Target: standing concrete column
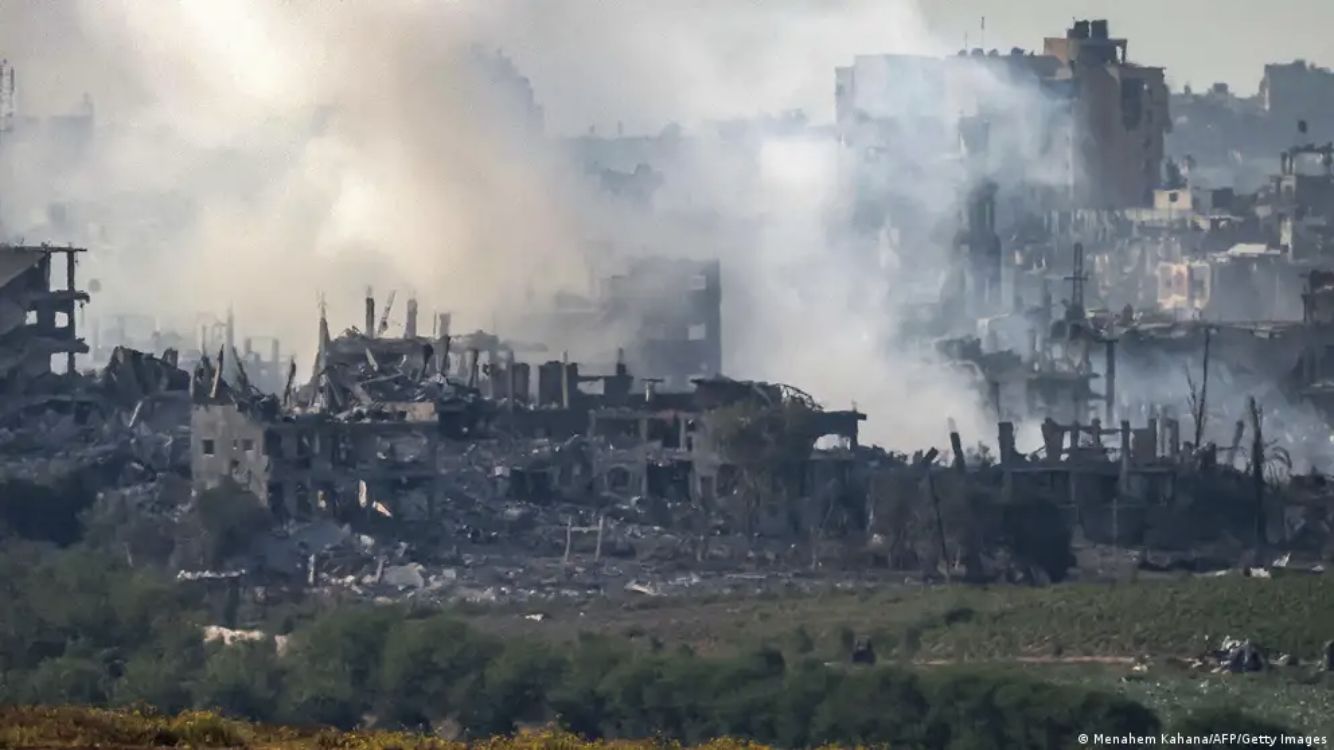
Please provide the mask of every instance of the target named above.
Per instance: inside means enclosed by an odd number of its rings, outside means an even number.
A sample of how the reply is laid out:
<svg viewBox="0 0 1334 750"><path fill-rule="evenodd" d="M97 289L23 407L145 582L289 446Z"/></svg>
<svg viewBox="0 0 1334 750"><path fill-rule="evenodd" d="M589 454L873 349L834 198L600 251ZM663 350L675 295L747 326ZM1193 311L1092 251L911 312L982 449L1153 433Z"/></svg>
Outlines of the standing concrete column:
<svg viewBox="0 0 1334 750"><path fill-rule="evenodd" d="M375 337L376 320L375 322L375 302L372 289L369 286L366 291L365 300L365 328L364 332L367 337Z"/></svg>

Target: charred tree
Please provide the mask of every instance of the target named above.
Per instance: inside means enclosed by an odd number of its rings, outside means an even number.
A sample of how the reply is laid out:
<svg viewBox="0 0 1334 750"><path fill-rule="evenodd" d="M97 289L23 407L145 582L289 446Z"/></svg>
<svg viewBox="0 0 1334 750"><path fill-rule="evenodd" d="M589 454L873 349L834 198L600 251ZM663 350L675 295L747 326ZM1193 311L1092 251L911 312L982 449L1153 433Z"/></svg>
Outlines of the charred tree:
<svg viewBox="0 0 1334 750"><path fill-rule="evenodd" d="M1264 559L1264 551L1267 541L1266 515L1264 510L1265 488L1264 466L1266 450L1263 437L1262 424L1262 411L1256 400L1253 396L1248 399L1248 409L1252 426L1251 473L1253 490L1255 549L1258 563Z"/></svg>

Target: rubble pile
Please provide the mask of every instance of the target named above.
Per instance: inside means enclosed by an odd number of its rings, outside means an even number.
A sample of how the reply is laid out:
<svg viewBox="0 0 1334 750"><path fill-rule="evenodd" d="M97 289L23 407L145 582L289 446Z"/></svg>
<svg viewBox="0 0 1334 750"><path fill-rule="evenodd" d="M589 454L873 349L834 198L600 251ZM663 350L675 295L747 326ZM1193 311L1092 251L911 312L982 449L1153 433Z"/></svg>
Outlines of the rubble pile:
<svg viewBox="0 0 1334 750"><path fill-rule="evenodd" d="M582 551L567 559L560 554L536 555L507 538L439 546L382 540L326 520L285 528L256 541L243 575L254 583L301 580L308 586L379 600L410 600L437 603L537 602L556 599L583 599L591 597L640 597L729 593L739 595L869 587L885 581L885 575L849 573L830 575L801 566L773 567L772 560L759 560L734 540L720 539L714 542L717 557L702 562L687 554L675 559L612 558ZM668 533L660 529L637 529L608 524L609 535ZM237 574L225 571L192 571L181 574L192 579ZM565 536L561 524L543 527L534 523L531 529Z"/></svg>
<svg viewBox="0 0 1334 750"><path fill-rule="evenodd" d="M35 482L92 468L100 468L111 486L150 482L158 473L188 471L189 433L189 375L175 367L171 351L163 358L117 347L106 368L98 372L69 376L48 376L32 382L29 395L8 399L0 416L0 477Z"/></svg>
<svg viewBox="0 0 1334 750"><path fill-rule="evenodd" d="M1263 671L1267 668L1268 663L1263 650L1249 639L1239 639L1228 637L1223 639L1219 647L1211 656L1217 663L1214 671L1225 671L1233 673L1250 673Z"/></svg>
<svg viewBox="0 0 1334 750"><path fill-rule="evenodd" d="M118 348L101 372L44 379L0 416L0 463L11 476L41 477L58 461L95 470L103 525L129 555L169 561L187 577L237 576L253 586L285 585L347 592L359 597L459 601L539 600L552 597L659 596L682 592L747 592L862 585L891 579L999 581L1037 585L1061 580L1078 562L1070 552L1074 535L1115 551L1143 544L1187 554L1205 536L1239 538L1255 528L1253 476L1181 445L1175 420L1136 428L1044 422L1042 450L1020 454L1012 422L997 423L998 453L963 451L963 438L951 427L949 456L933 449L908 457L858 445L859 411L828 411L791 386L714 377L695 379L693 391L660 392L651 377L640 391L623 362L609 375L591 374L568 360L518 364L505 342L479 331L462 352L453 351L444 315L434 338L417 336L414 316L401 337L385 337L368 298L366 329L331 338L321 318L319 351L309 383L297 387L293 365L279 394L261 393L234 352L199 359L187 374L170 350L160 357ZM1263 498L1282 510L1274 541L1313 554L1329 541L1332 488L1294 480ZM236 514L242 542L220 553L199 510L205 498ZM171 544L142 544L150 529Z"/></svg>
<svg viewBox="0 0 1334 750"><path fill-rule="evenodd" d="M1263 672L1278 668L1287 668L1303 666L1302 661L1294 654L1282 653L1272 656L1252 640L1228 636L1221 639L1217 647L1200 657L1185 661L1185 666L1192 669L1219 674L1243 674ZM1318 672L1334 672L1334 641L1327 641L1313 666Z"/></svg>
<svg viewBox="0 0 1334 750"><path fill-rule="evenodd" d="M351 418L379 417L374 408L382 404L478 402L481 394L476 388L450 378L438 368L436 345L427 339L392 339L371 337L350 329L337 339L326 342L321 358L323 364L317 373L315 382L305 388L300 395L308 403Z"/></svg>

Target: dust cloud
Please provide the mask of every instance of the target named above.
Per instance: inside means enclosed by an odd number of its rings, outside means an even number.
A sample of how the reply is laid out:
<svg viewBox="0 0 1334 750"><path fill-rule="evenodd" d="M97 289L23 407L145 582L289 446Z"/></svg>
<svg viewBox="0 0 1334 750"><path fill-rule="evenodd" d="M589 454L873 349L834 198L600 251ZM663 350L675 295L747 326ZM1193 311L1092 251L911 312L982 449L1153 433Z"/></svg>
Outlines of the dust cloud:
<svg viewBox="0 0 1334 750"><path fill-rule="evenodd" d="M335 327L359 324L363 289L416 294L424 312L452 310L461 328L487 328L523 300L588 287L587 245L606 240L657 253L720 257L724 265L726 366L730 375L781 380L800 386L831 407L857 406L870 414L868 437L897 448L941 443L951 416L970 439L989 439L993 430L970 387L897 339L902 300L922 294L900 279L902 267L945 266L947 243L903 247L887 240L859 244L830 233L830 218L845 210L848 187L830 139L754 136L744 149L715 139L706 122L802 109L815 123L832 120L834 68L863 53L947 54L909 0L790 0L780 3L716 0L585 2L578 0L380 0L376 2L20 0L0 6L0 44L19 72L21 114L69 111L86 91L97 105L97 141L55 185L41 167L52 154L14 161L4 215L11 227L52 199L103 206L106 238L87 265L102 287L93 306L104 311L147 313L188 330L197 312L234 308L241 335L277 335L302 358L314 350L316 301L322 294ZM563 143L586 130L653 135L675 122L692 142L691 157L661 167L667 178L658 215L642 216L597 194ZM946 226L956 217L959 171L924 163L899 189L929 198L922 209ZM540 112L528 110L514 79L482 60L501 49L531 82ZM909 131L894 151L908 162L923 148ZM680 218L691 212L714 215L713 223ZM987 82L997 103L1005 83Z"/></svg>

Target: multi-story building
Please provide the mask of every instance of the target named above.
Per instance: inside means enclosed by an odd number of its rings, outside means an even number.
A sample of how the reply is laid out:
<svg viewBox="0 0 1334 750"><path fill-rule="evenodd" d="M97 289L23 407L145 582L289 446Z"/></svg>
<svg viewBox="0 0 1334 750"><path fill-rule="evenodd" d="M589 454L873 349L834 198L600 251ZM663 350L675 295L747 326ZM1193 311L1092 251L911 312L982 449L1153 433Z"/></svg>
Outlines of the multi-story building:
<svg viewBox="0 0 1334 750"><path fill-rule="evenodd" d="M1170 131L1169 94L1163 68L1133 64L1127 56L1128 40L1111 37L1106 20L1077 21L1063 37L1046 38L1043 53L1060 61L1055 78L1072 80L1075 93L1075 154L1083 172L1074 189L1076 207L1116 209L1151 205L1153 191L1161 185L1166 135Z"/></svg>
<svg viewBox="0 0 1334 750"><path fill-rule="evenodd" d="M1109 37L1107 21L1077 21L1063 37L1046 38L1041 56L1016 49L1007 54L977 50L946 58L896 55L857 56L852 66L836 69L835 96L838 134L846 149L845 158L858 183L874 182L878 174L901 180L905 168L931 169L934 161L965 153L984 157L986 176L1043 201L1046 209L1121 208L1149 205L1161 180L1165 138L1171 127L1163 69L1136 65L1126 57L1127 40ZM980 123L990 134L990 148L960 147Z"/></svg>
<svg viewBox="0 0 1334 750"><path fill-rule="evenodd" d="M1334 71L1300 60L1289 63L1265 65L1260 87L1260 96L1271 119L1293 139L1285 145L1327 141L1334 138Z"/></svg>

